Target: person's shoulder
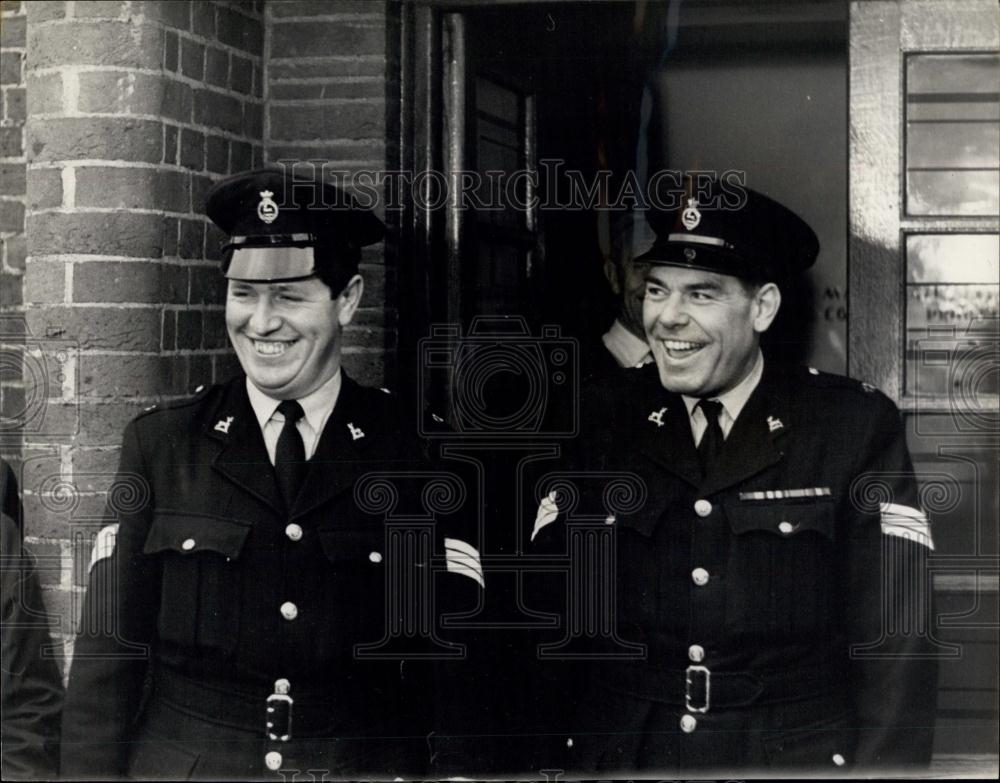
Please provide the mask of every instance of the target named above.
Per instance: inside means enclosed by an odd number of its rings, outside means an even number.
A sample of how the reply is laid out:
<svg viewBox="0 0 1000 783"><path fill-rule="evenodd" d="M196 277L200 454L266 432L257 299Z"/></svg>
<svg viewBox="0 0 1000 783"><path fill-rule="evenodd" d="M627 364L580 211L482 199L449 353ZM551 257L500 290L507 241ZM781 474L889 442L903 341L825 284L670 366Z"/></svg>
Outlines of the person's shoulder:
<svg viewBox="0 0 1000 783"><path fill-rule="evenodd" d="M185 423L199 420L205 412L218 406L230 385L236 382L235 379L224 384L202 384L193 389L189 394L168 400L163 400L147 406L132 419L131 426L143 431L174 430Z"/></svg>
<svg viewBox="0 0 1000 783"><path fill-rule="evenodd" d="M350 409L358 420L355 424L387 437L397 439L396 444L410 446L416 441L419 434L439 430L444 431L448 429L443 417L420 409L412 395L388 385L378 386L362 384L345 376L344 384L350 395Z"/></svg>
<svg viewBox="0 0 1000 783"><path fill-rule="evenodd" d="M869 412L874 415L891 413L898 414L898 408L890 398L874 385L864 380L823 371L811 366L782 367L782 372L796 391L799 403L813 407L818 406L827 411L848 410L856 413Z"/></svg>

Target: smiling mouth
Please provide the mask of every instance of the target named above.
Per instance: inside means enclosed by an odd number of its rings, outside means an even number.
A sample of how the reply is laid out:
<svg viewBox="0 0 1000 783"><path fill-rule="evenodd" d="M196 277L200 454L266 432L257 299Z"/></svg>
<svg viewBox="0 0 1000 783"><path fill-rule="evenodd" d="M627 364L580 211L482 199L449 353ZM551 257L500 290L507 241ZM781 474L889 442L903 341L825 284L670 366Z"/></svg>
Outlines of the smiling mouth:
<svg viewBox="0 0 1000 783"><path fill-rule="evenodd" d="M289 341L261 340L251 339L256 354L264 356L279 356L286 352L296 341L294 340Z"/></svg>
<svg viewBox="0 0 1000 783"><path fill-rule="evenodd" d="M688 341L676 340L660 340L668 357L672 359L683 359L692 356L703 348L707 344Z"/></svg>

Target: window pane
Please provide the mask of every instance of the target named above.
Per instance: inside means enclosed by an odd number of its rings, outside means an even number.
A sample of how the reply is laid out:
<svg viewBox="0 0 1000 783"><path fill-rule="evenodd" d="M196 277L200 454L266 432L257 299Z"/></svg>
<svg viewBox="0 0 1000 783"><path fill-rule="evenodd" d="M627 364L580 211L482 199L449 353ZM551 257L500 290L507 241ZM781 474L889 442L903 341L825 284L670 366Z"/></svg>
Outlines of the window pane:
<svg viewBox="0 0 1000 783"><path fill-rule="evenodd" d="M907 235L906 240L906 266L908 283L975 283L1000 284L1000 234L925 234L921 235Z"/></svg>
<svg viewBox="0 0 1000 783"><path fill-rule="evenodd" d="M997 285L971 284L912 284L907 286L907 330L921 330L930 327L953 326L958 327L963 331L976 319L997 318L1000 289Z"/></svg>
<svg viewBox="0 0 1000 783"><path fill-rule="evenodd" d="M959 395L967 402L998 394L1000 387L1000 234L926 234L906 236L906 362L905 393L912 396Z"/></svg>
<svg viewBox="0 0 1000 783"><path fill-rule="evenodd" d="M994 216L1000 213L1000 171L961 171L950 170L946 171L907 171L907 213L917 216L952 215L973 215Z"/></svg>
<svg viewBox="0 0 1000 783"><path fill-rule="evenodd" d="M1000 209L1000 54L918 54L907 57L905 165L906 173L906 213L913 215L996 215Z"/></svg>
<svg viewBox="0 0 1000 783"><path fill-rule="evenodd" d="M907 167L910 171L932 168L960 169L973 168L986 168L997 169L1000 164L1000 124L992 122L926 122L922 123L912 123L908 129Z"/></svg>
<svg viewBox="0 0 1000 783"><path fill-rule="evenodd" d="M970 54L943 53L911 55L907 63L907 87L908 97L913 94L974 92L996 93L998 89L997 72L1000 56L994 53Z"/></svg>

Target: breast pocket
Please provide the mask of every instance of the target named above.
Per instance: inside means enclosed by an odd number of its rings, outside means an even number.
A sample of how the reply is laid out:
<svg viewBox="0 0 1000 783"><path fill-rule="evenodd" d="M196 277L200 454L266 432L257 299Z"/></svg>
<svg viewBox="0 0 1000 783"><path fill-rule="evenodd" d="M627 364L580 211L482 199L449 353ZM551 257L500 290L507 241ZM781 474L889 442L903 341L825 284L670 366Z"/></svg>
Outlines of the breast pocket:
<svg viewBox="0 0 1000 783"><path fill-rule="evenodd" d="M730 587L727 591L726 616L727 630L732 633L750 633L817 634L828 630L838 589L838 546L836 538L835 503L825 502L793 504L787 503L763 504L741 503L725 509L732 534L727 573Z"/></svg>
<svg viewBox="0 0 1000 783"><path fill-rule="evenodd" d="M241 580L235 565L242 553L250 530L249 523L227 518L181 512L158 511L155 515L143 550L146 555L159 556L162 560L162 586L158 628L161 639L183 646L214 648L230 655L235 649L239 628Z"/></svg>

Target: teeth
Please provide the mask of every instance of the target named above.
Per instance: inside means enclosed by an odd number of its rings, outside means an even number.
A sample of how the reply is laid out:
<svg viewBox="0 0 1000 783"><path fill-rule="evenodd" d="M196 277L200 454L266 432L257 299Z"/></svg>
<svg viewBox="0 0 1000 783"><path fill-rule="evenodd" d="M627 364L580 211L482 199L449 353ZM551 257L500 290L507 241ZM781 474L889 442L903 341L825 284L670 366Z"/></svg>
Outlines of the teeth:
<svg viewBox="0 0 1000 783"><path fill-rule="evenodd" d="M254 340L253 343L257 353L265 355L281 355L291 344L291 342L265 341Z"/></svg>
<svg viewBox="0 0 1000 783"><path fill-rule="evenodd" d="M663 343L667 350L673 350L677 351L686 350L693 350L701 347L701 344L692 342L672 340L665 340Z"/></svg>

